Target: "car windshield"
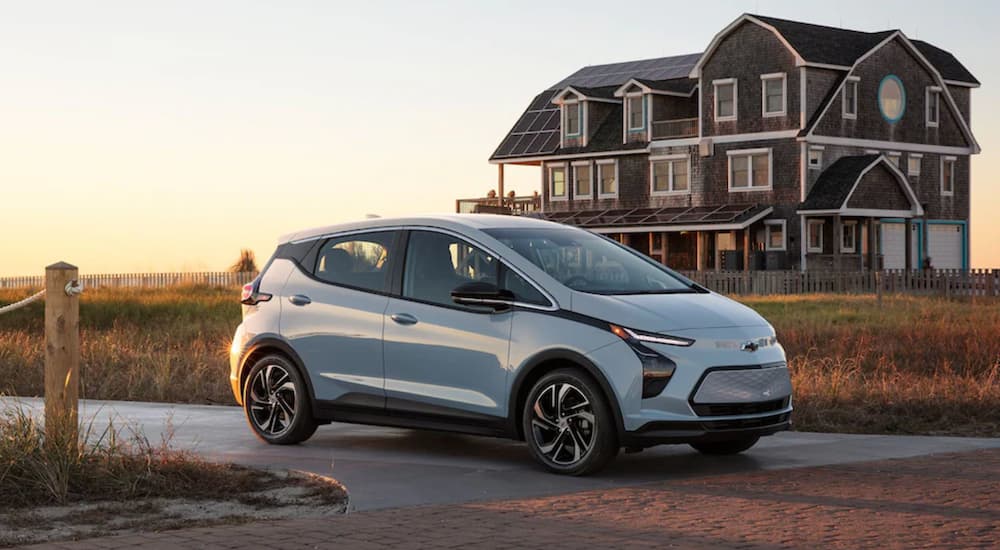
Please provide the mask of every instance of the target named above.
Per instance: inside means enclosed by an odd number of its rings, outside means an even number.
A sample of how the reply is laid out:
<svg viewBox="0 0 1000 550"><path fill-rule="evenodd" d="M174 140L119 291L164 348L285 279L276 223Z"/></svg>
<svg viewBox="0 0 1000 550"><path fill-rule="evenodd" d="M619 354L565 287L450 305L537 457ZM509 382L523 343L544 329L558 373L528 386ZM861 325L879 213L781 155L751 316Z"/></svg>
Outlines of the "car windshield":
<svg viewBox="0 0 1000 550"><path fill-rule="evenodd" d="M567 227L547 228L512 228L484 229L485 232L503 243L563 284L575 290L589 293L616 295L688 293L699 291L691 283L679 275L632 250L601 236L579 229Z"/></svg>

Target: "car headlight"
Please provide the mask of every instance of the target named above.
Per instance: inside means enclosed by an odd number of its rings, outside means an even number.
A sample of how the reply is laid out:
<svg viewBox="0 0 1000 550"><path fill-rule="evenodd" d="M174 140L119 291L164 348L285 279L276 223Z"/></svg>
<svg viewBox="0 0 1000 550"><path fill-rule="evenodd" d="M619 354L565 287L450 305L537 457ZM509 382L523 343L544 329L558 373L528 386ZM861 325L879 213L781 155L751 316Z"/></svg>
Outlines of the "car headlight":
<svg viewBox="0 0 1000 550"><path fill-rule="evenodd" d="M643 368L643 382L642 399L658 396L665 388L676 369L676 364L669 358L662 355L644 344L646 342L686 347L693 344L694 340L683 338L639 331L609 324L610 331L625 341L641 361Z"/></svg>

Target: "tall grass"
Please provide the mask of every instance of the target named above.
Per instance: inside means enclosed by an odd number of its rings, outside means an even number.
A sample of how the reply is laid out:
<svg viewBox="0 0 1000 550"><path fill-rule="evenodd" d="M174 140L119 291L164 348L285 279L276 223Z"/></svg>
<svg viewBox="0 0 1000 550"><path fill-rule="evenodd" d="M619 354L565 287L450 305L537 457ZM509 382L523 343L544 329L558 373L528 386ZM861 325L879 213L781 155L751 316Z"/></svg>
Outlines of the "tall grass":
<svg viewBox="0 0 1000 550"><path fill-rule="evenodd" d="M773 323L787 352L795 386L796 429L877 433L925 433L967 435L1000 435L1000 301L993 299L974 302L915 297L886 297L880 307L873 296L810 295L743 299ZM228 384L228 345L240 315L236 289L181 287L157 290L103 289L84 292L81 307L82 355L82 396L91 398L202 403L233 403ZM0 316L0 391L26 396L40 395L42 389L43 304ZM26 291L0 291L0 305L29 295Z"/></svg>
<svg viewBox="0 0 1000 550"><path fill-rule="evenodd" d="M210 463L189 453L169 449L169 439L154 445L137 430L117 427L111 422L99 433L94 432L94 421L84 421L81 434L65 429L53 430L47 434L25 409L13 405L0 411L0 511L42 505L94 500L127 500L144 497L216 498L270 488L280 483L271 474L230 465Z"/></svg>

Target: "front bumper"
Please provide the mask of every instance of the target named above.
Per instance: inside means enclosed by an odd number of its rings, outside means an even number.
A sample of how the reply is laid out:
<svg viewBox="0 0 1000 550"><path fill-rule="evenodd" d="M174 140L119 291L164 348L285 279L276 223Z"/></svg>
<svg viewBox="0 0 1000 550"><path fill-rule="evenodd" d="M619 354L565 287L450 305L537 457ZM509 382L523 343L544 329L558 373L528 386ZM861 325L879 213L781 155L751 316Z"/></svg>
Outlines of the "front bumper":
<svg viewBox="0 0 1000 550"><path fill-rule="evenodd" d="M769 435L792 428L791 414L790 410L768 416L734 419L718 419L704 418L694 421L654 421L646 423L637 430L623 433L622 445L628 447L647 447L661 444L705 442L726 440Z"/></svg>

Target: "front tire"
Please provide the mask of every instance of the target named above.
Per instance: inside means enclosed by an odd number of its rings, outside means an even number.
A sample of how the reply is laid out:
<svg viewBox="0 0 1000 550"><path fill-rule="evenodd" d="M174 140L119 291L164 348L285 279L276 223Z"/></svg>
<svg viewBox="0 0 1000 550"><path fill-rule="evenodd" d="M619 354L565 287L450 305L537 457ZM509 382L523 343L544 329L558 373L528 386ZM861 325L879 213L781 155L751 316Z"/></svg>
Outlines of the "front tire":
<svg viewBox="0 0 1000 550"><path fill-rule="evenodd" d="M525 401L522 417L523 432L530 451L534 458L552 472L569 475L586 475L598 471L614 458L618 450L617 434L614 419L604 394L592 378L576 369L558 369L542 377L533 387Z"/></svg>
<svg viewBox="0 0 1000 550"><path fill-rule="evenodd" d="M744 438L720 441L693 443L689 445L703 454L710 455L732 455L740 453L749 449L755 445L759 440L758 436Z"/></svg>
<svg viewBox="0 0 1000 550"><path fill-rule="evenodd" d="M286 357L278 355L268 355L255 362L247 375L243 396L244 409L248 421L256 436L269 444L287 445L300 443L310 438L319 426L313 418L308 390L304 380L299 372Z"/></svg>

